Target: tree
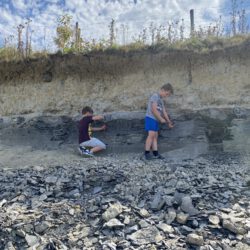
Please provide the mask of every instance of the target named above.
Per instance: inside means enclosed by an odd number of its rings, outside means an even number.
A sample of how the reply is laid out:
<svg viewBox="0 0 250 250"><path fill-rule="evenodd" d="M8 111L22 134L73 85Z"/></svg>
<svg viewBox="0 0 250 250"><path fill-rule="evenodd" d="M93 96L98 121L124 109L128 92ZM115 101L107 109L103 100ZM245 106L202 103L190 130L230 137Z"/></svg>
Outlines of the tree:
<svg viewBox="0 0 250 250"><path fill-rule="evenodd" d="M64 52L66 48L68 48L70 43L70 39L73 35L73 29L72 29L70 24L72 17L72 16L71 16L67 14L60 16L58 19L58 25L56 30L57 34L57 37L54 38L54 41L58 47L60 49Z"/></svg>
<svg viewBox="0 0 250 250"><path fill-rule="evenodd" d="M26 24L26 40L25 55L26 57L30 56L31 46L32 45L28 42L31 42L31 38L29 36L30 28L30 24L32 20L28 18L25 24Z"/></svg>
<svg viewBox="0 0 250 250"><path fill-rule="evenodd" d="M21 57L22 55L23 57L23 46L22 35L22 31L24 28L25 27L21 24L20 23L17 27L18 35L18 51Z"/></svg>
<svg viewBox="0 0 250 250"><path fill-rule="evenodd" d="M109 24L110 34L110 46L112 47L114 45L115 39L115 23L114 19L112 19L110 25Z"/></svg>

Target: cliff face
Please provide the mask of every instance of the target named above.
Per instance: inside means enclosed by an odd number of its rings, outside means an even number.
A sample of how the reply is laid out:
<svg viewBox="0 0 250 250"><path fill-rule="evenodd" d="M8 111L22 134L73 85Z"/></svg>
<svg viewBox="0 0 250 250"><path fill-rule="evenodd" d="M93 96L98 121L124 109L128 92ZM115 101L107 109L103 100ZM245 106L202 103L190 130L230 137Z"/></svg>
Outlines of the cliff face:
<svg viewBox="0 0 250 250"><path fill-rule="evenodd" d="M250 46L249 42L240 46L212 52L205 54L199 54L187 51L168 51L161 49L129 53L108 52L85 55L52 55L48 58L38 59L22 62L0 63L0 115L5 116L14 114L43 113L71 115L79 112L84 105L91 105L95 111L100 112L141 110L145 109L147 100L150 94L158 89L163 83L170 82L174 86L175 92L174 96L168 99L168 106L172 108L185 109L202 109L210 107L224 108L237 107L250 108Z"/></svg>
<svg viewBox="0 0 250 250"><path fill-rule="evenodd" d="M200 248L223 249L249 249L250 144L249 73L250 60L249 46L244 46L202 55L185 52L150 51L131 54L107 54L52 56L48 58L19 63L0 63L0 216L1 220L0 235L0 249L35 249L38 244L40 249L116 249L176 249L176 245L183 249ZM157 90L164 82L171 82L175 89L175 95L167 101L175 126L171 131L163 123L159 135L159 151L166 160L143 161L144 144L147 134L144 130L144 120L146 103L150 93ZM80 117L78 111L86 104L91 105L98 112L111 112L105 116L107 130L94 135L108 145L106 151L101 153L101 157L85 158L78 153L78 130L77 123Z"/></svg>

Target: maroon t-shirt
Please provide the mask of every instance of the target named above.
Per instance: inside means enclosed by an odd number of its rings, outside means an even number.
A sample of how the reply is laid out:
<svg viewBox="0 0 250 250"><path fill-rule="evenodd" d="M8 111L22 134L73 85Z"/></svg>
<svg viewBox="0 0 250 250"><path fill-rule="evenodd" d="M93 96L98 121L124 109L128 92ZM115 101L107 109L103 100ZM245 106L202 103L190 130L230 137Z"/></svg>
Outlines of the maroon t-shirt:
<svg viewBox="0 0 250 250"><path fill-rule="evenodd" d="M90 140L89 130L89 126L93 121L92 116L86 116L82 118L79 123L79 144L81 144L83 142Z"/></svg>

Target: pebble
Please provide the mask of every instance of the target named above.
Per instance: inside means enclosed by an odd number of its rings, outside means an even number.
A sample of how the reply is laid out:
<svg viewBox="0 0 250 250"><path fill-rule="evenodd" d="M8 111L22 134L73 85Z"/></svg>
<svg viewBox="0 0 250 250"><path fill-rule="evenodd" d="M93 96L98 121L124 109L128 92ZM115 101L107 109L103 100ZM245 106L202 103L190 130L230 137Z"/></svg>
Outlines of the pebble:
<svg viewBox="0 0 250 250"><path fill-rule="evenodd" d="M189 216L188 214L185 214L182 212L178 214L177 215L176 219L178 223L182 224L186 224L187 220Z"/></svg>
<svg viewBox="0 0 250 250"><path fill-rule="evenodd" d="M119 221L118 219L114 218L110 220L104 224L104 228L105 226L111 228L120 227L124 227L124 224Z"/></svg>
<svg viewBox="0 0 250 250"><path fill-rule="evenodd" d="M204 240L203 237L193 233L187 235L187 240L186 238L187 243L194 245L201 246L204 244Z"/></svg>
<svg viewBox="0 0 250 250"><path fill-rule="evenodd" d="M220 222L220 221L219 217L214 215L210 215L209 218L209 222L214 225L218 225Z"/></svg>
<svg viewBox="0 0 250 250"><path fill-rule="evenodd" d="M161 229L164 233L166 233L170 234L174 232L174 231L173 227L167 224L163 223L159 223L157 226L157 228Z"/></svg>
<svg viewBox="0 0 250 250"><path fill-rule="evenodd" d="M105 221L109 221L109 220L114 218L120 214L122 213L122 207L120 203L115 203L117 204L111 204L109 208L103 213L102 217Z"/></svg>

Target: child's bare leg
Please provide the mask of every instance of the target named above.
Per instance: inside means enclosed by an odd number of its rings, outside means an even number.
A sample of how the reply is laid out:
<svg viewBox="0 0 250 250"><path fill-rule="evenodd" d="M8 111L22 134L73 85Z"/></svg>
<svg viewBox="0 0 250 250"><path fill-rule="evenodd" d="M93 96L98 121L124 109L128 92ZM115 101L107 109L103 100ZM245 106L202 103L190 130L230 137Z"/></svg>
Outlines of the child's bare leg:
<svg viewBox="0 0 250 250"><path fill-rule="evenodd" d="M153 139L152 146L152 150L154 151L158 151L158 132L155 132L155 135Z"/></svg>
<svg viewBox="0 0 250 250"><path fill-rule="evenodd" d="M145 143L145 151L150 151L152 145L155 137L155 133L157 132L153 131L148 131L148 136Z"/></svg>
<svg viewBox="0 0 250 250"><path fill-rule="evenodd" d="M102 147L96 146L98 147L91 148L90 152L94 153L104 150L104 148Z"/></svg>

